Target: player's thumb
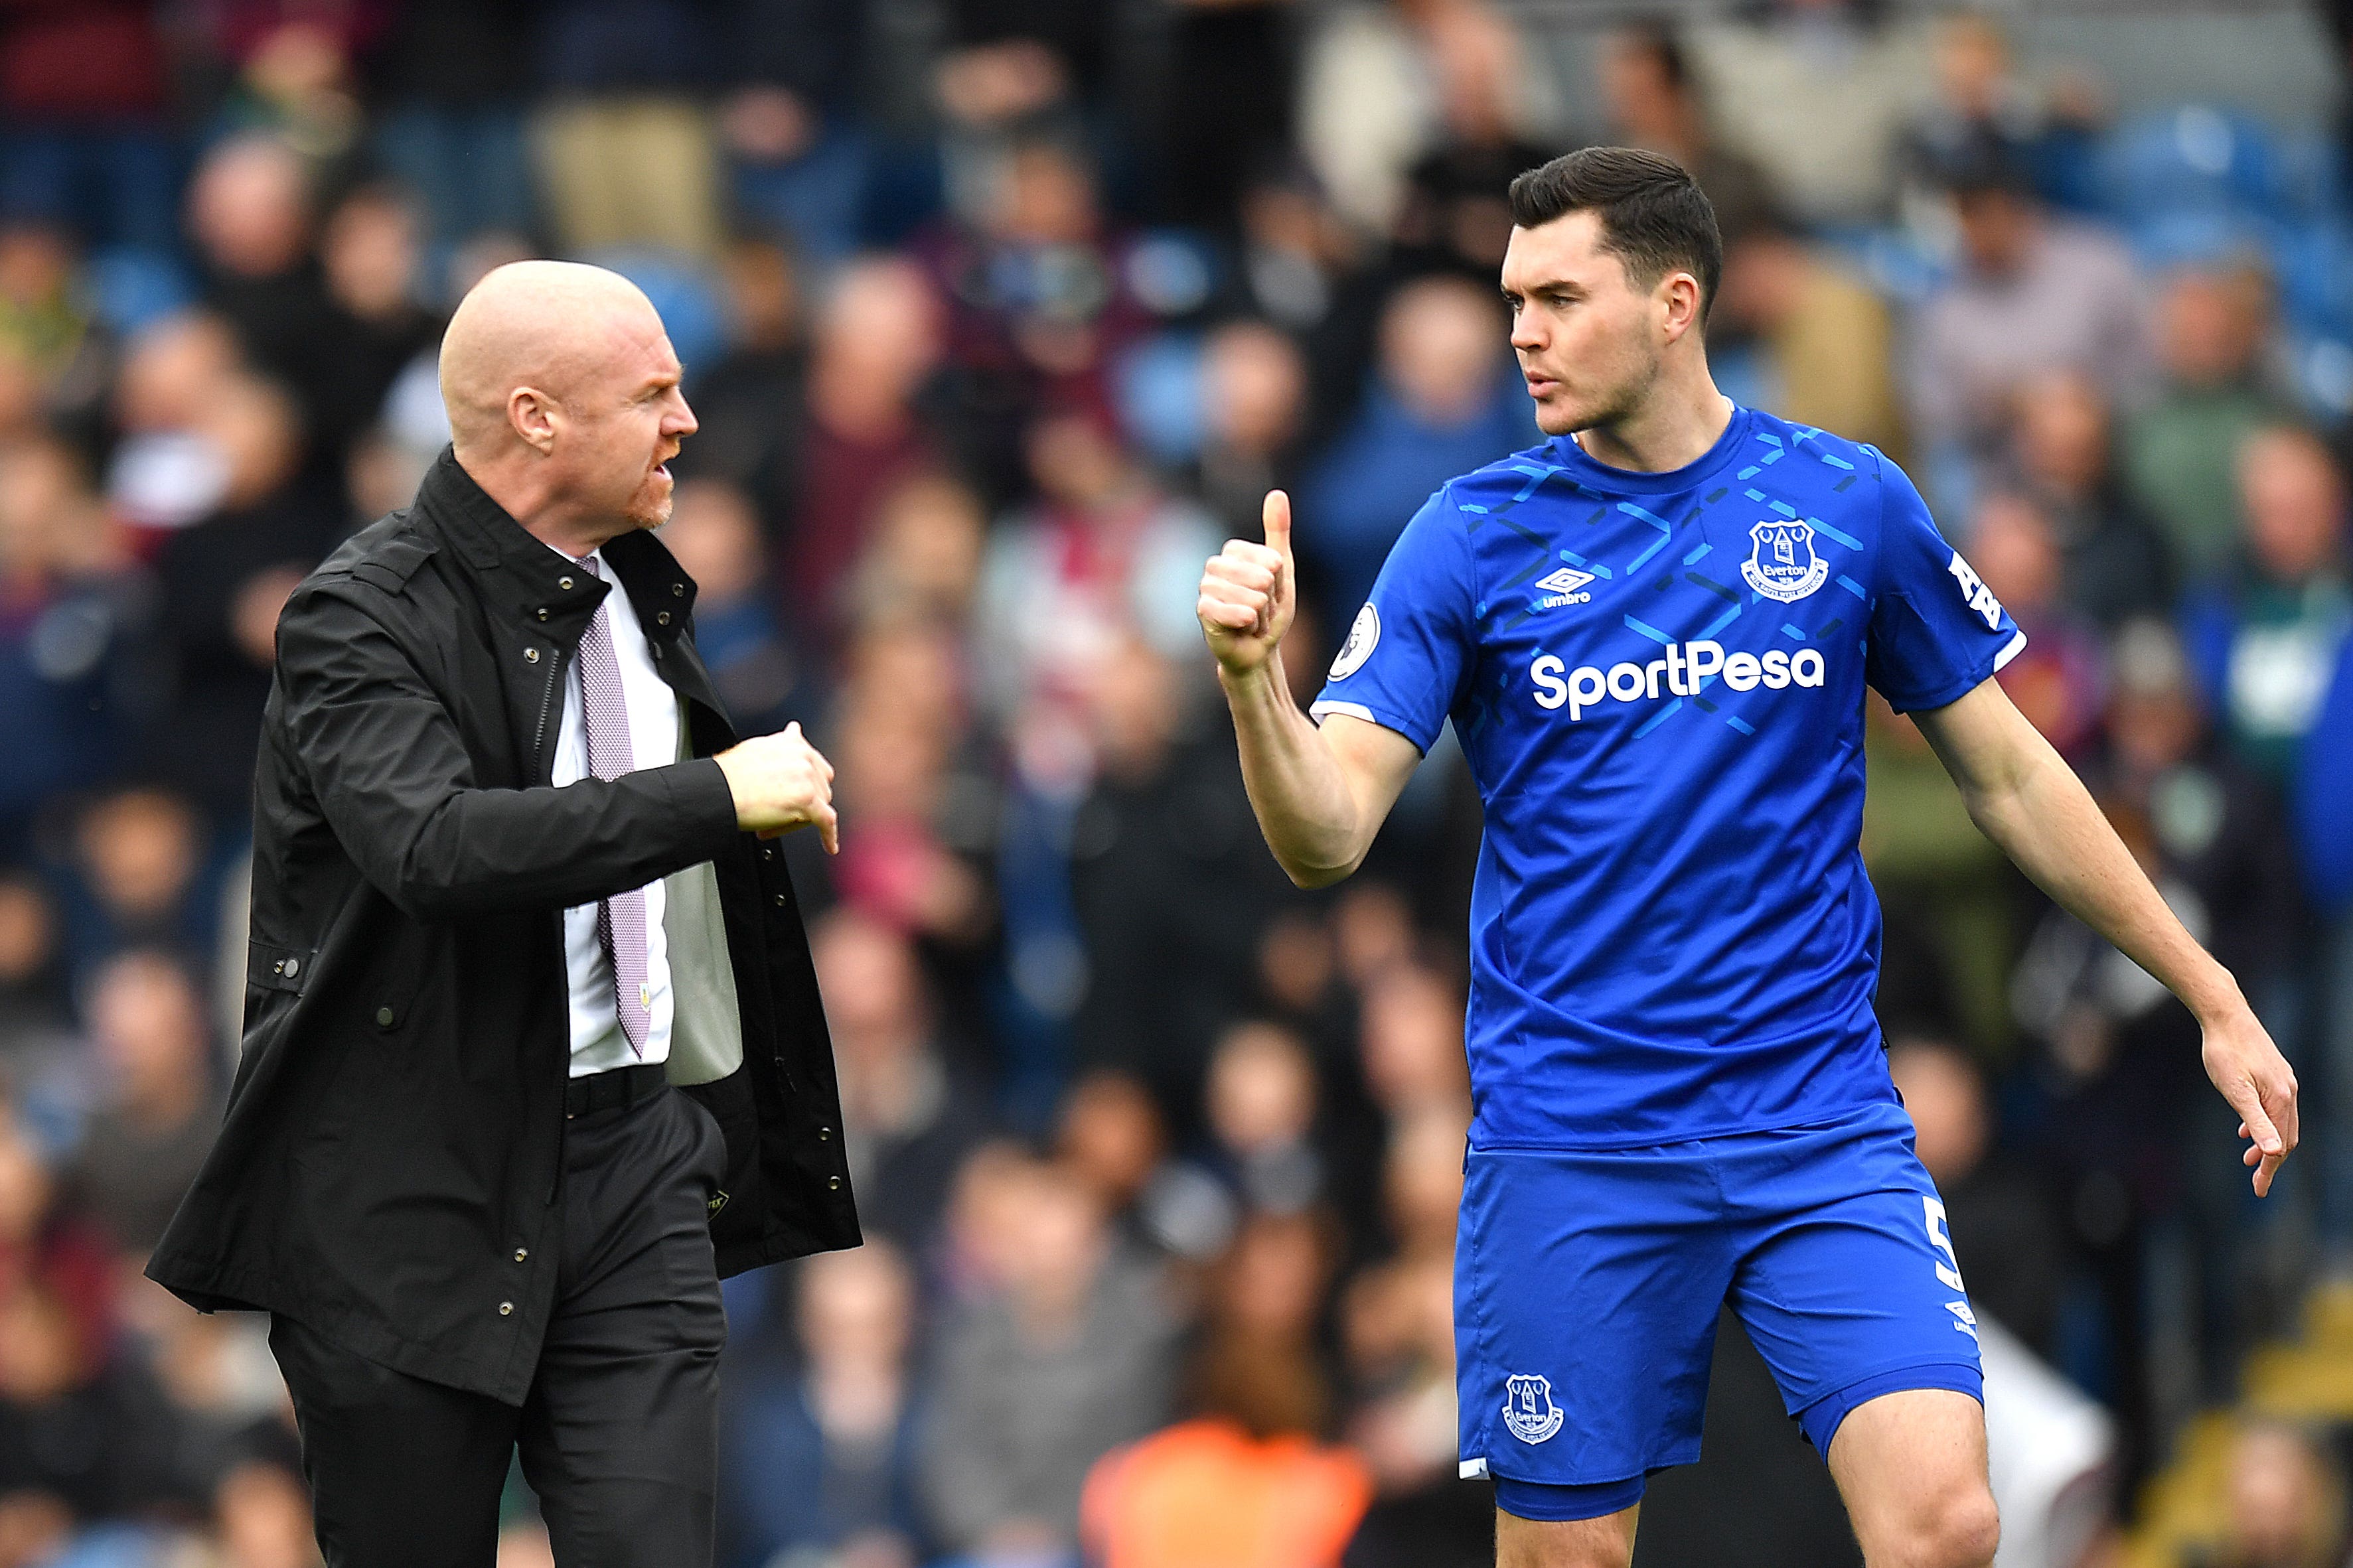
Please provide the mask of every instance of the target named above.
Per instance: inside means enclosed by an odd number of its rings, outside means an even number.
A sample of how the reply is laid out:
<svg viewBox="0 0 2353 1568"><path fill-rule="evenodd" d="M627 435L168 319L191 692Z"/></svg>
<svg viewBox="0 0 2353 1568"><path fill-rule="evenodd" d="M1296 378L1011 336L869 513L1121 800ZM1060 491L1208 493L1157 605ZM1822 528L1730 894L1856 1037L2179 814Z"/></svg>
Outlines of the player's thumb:
<svg viewBox="0 0 2353 1568"><path fill-rule="evenodd" d="M1281 553L1287 564L1293 559L1291 501L1285 491L1278 489L1267 492L1262 506L1262 522L1265 543Z"/></svg>

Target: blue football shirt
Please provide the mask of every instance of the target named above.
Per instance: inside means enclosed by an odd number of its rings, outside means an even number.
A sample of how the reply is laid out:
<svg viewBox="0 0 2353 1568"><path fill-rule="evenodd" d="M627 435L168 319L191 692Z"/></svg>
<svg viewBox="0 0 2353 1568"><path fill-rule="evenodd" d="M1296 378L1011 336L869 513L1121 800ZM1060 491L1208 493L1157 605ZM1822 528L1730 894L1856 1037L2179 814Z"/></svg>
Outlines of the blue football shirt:
<svg viewBox="0 0 2353 1568"><path fill-rule="evenodd" d="M1614 1147L1795 1125L1894 1099L1873 1009L1881 918L1860 858L1866 681L1903 711L1957 700L2016 655L2024 636L1934 523L1909 478L1876 450L1742 407L1704 458L1670 473L1636 473L1597 463L1565 436L1447 483L1410 520L1352 627L1313 712L1353 714L1399 732L1426 751L1451 716L1486 809L1472 908L1472 979L1466 1031L1478 1146Z"/></svg>

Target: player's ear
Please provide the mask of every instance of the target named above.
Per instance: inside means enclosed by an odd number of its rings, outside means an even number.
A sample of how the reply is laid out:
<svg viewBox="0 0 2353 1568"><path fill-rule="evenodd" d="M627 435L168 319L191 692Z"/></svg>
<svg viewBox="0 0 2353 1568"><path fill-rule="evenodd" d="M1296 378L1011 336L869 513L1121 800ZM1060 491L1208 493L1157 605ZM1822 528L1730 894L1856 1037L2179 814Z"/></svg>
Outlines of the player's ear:
<svg viewBox="0 0 2353 1568"><path fill-rule="evenodd" d="M1660 322L1666 341L1672 343L1695 329L1700 321L1701 288L1696 276L1688 270L1673 269L1665 273L1660 280L1654 296L1660 310Z"/></svg>

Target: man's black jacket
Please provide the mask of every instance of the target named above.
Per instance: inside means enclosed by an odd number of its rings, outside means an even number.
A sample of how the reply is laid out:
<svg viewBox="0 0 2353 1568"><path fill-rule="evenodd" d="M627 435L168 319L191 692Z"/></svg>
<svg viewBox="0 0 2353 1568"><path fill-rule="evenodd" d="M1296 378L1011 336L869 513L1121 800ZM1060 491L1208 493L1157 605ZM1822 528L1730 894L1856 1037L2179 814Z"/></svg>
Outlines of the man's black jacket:
<svg viewBox="0 0 2353 1568"><path fill-rule="evenodd" d="M340 549L294 593L283 613L257 771L252 915L244 1050L218 1142L149 1264L149 1274L196 1306L281 1311L359 1354L414 1375L521 1404L530 1385L554 1292L569 1028L562 910L712 861L744 1031L744 1064L730 1076L689 1089L726 1131L730 1168L712 1224L723 1275L860 1239L843 1157L836 1076L805 933L782 856L737 826L730 789L712 754L735 742L689 632L694 585L650 533L616 537L604 554L647 633L658 671L682 699L693 760L556 789L549 784L566 677L580 637L607 586L526 533L444 451L410 509L377 521Z"/></svg>

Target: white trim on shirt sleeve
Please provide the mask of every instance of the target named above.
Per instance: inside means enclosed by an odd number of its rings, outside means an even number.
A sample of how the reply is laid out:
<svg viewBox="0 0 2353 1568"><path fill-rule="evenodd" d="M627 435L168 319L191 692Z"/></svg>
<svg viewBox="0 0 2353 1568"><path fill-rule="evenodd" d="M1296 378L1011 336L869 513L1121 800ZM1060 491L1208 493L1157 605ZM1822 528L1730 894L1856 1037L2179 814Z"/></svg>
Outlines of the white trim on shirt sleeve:
<svg viewBox="0 0 2353 1568"><path fill-rule="evenodd" d="M1366 721L1379 724L1383 723L1368 708L1361 704L1340 700L1318 700L1310 706L1309 716L1319 723L1328 714L1339 714L1356 718Z"/></svg>
<svg viewBox="0 0 2353 1568"><path fill-rule="evenodd" d="M2027 645L2027 635L2021 629L1995 658L1992 669L1997 673L2004 668Z"/></svg>

